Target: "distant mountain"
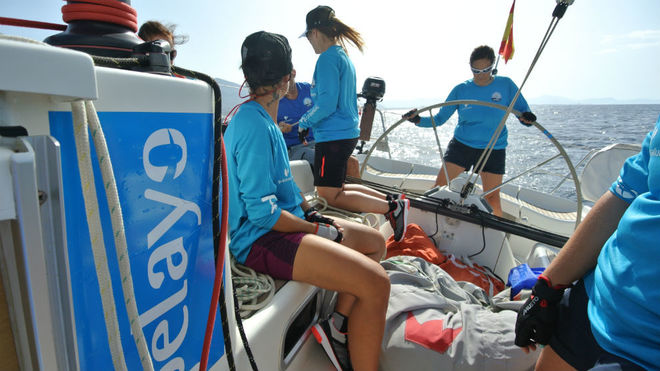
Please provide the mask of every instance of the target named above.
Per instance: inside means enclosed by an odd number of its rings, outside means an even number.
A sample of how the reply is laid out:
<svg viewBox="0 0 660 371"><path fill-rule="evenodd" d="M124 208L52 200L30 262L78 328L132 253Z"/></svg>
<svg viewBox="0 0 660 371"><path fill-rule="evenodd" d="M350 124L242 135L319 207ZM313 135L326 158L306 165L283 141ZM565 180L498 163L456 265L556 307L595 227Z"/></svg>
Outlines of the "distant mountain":
<svg viewBox="0 0 660 371"><path fill-rule="evenodd" d="M591 104L596 105L605 105L628 104L660 104L660 100L656 99L644 99L622 100L611 98L576 99L572 99L564 97L545 95L544 96L534 97L528 99L529 104L571 104L576 105L583 104L587 105Z"/></svg>
<svg viewBox="0 0 660 371"><path fill-rule="evenodd" d="M219 78L214 78L219 85L221 90L222 102L222 114L223 116L227 115L232 108L237 105L244 101L244 99L239 98L238 92L241 85Z"/></svg>
<svg viewBox="0 0 660 371"><path fill-rule="evenodd" d="M606 105L629 104L660 104L660 100L656 99L646 99L624 100L620 100L612 98L579 99L574 99L558 96L543 95L545 96L534 97L527 99L528 103L534 105L546 104L557 105ZM437 98L435 99L426 98L416 99L397 99L389 100L385 98L379 103L379 107L386 109L405 109L420 108L435 104L442 102L442 100Z"/></svg>
<svg viewBox="0 0 660 371"><path fill-rule="evenodd" d="M595 105L624 104L660 104L660 99L654 99L619 100L612 98L607 98L585 99L579 100L558 96L544 95L528 99L529 104L537 105L541 104L570 105L591 104ZM382 102L378 102L378 107L382 109L403 109L422 108L434 104L441 103L443 98L395 99L389 99L385 97ZM223 115L225 115L235 106L246 100L238 97L238 93L240 85L236 83L222 79L216 78L216 80L220 86L223 100ZM248 93L245 89L243 93ZM363 104L363 99L359 101Z"/></svg>

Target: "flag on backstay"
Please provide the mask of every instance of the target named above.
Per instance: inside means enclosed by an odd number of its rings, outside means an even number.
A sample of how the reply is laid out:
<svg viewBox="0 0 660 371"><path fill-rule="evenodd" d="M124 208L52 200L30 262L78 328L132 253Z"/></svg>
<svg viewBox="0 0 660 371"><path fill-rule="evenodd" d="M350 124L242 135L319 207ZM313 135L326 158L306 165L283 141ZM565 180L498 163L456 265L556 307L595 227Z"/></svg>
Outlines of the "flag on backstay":
<svg viewBox="0 0 660 371"><path fill-rule="evenodd" d="M503 57L506 63L510 59L512 59L514 54L513 33L513 16L514 12L515 0L514 0L511 7L506 25L501 43L499 51L499 55Z"/></svg>

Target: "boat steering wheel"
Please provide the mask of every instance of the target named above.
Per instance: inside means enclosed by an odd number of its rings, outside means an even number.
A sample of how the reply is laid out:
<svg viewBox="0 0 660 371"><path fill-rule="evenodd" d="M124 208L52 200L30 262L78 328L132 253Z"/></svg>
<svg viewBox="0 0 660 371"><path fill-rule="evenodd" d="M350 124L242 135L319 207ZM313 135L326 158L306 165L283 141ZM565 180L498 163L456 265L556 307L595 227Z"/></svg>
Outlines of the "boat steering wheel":
<svg viewBox="0 0 660 371"><path fill-rule="evenodd" d="M557 148L559 154L544 161L538 165L528 169L515 176L496 187L493 189L499 189L502 185L535 169L553 160L560 155L563 158L570 172L577 198L577 205L575 225L576 229L581 220L583 204L583 198L577 173L573 164L563 147L550 132L537 122L535 122L531 125L535 127ZM418 110L417 114L429 111L446 106L464 104L486 106L500 109L506 111L509 107L494 103L475 100L454 100L431 105ZM362 163L360 170L360 175L363 175L369 159L379 143L387 138L387 135L402 124L408 120L403 117L382 133L369 149ZM439 152L442 153L442 149L436 133L436 139ZM521 113L515 109L510 112L518 117ZM437 127L434 121L432 120L434 131ZM443 158L441 169L445 167Z"/></svg>

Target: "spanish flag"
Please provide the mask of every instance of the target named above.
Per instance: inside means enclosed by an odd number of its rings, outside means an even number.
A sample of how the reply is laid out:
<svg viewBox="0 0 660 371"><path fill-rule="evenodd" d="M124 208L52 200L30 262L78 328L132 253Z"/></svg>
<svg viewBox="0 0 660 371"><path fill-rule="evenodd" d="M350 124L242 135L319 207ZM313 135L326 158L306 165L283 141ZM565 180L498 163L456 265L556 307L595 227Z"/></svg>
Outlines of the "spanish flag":
<svg viewBox="0 0 660 371"><path fill-rule="evenodd" d="M499 55L503 57L506 62L513 57L514 53L513 34L513 17L515 2L515 0L513 0L505 30L503 36L499 51Z"/></svg>

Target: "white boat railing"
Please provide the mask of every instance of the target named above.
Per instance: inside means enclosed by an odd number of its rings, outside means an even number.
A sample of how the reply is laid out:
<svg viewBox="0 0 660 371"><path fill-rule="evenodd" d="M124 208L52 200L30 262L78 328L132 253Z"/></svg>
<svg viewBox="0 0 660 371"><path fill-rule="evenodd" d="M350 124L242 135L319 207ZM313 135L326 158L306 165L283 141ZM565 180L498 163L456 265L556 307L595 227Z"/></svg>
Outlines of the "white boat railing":
<svg viewBox="0 0 660 371"><path fill-rule="evenodd" d="M575 228L581 223L583 204L583 198L580 185L580 181L574 166L567 153L563 147L549 131L536 121L531 125L535 127L558 149L559 154L530 168L515 176L491 190L488 190L486 194L500 188L506 183L512 180L539 168L560 156L563 158L569 170L569 174L563 177L561 184L570 176L573 181L577 200ZM499 104L474 100L453 100L432 105L419 109L417 113L422 113L446 106L463 104L468 105L477 105L495 108L505 111L509 108ZM368 162L373 152L378 146L381 141L385 140L389 134L407 120L403 118L401 118L382 133L369 149L362 163L360 170L360 175L364 174ZM516 110L511 111L517 118L521 113ZM432 121L434 131L437 127L433 119ZM442 147L438 150L442 153ZM440 145L438 140L438 147Z"/></svg>

